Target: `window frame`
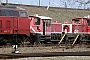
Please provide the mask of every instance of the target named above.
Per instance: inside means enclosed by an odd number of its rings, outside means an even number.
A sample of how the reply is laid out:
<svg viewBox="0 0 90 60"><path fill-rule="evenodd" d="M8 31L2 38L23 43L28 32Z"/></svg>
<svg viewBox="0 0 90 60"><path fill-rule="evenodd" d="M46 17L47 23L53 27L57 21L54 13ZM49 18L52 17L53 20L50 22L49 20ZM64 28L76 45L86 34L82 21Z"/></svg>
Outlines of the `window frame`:
<svg viewBox="0 0 90 60"><path fill-rule="evenodd" d="M88 23L88 20L90 22L90 20L88 19L87 18L86 22L88 25L89 27L90 25L90 23Z"/></svg>
<svg viewBox="0 0 90 60"><path fill-rule="evenodd" d="M40 18L35 17L34 19L34 25L40 25ZM35 20L36 18L37 20L36 22Z"/></svg>
<svg viewBox="0 0 90 60"><path fill-rule="evenodd" d="M25 11L19 11L19 15L20 17L27 18L28 16L27 12ZM22 16L21 12L23 12L25 13L22 17L21 14ZM27 16L24 16L25 15Z"/></svg>

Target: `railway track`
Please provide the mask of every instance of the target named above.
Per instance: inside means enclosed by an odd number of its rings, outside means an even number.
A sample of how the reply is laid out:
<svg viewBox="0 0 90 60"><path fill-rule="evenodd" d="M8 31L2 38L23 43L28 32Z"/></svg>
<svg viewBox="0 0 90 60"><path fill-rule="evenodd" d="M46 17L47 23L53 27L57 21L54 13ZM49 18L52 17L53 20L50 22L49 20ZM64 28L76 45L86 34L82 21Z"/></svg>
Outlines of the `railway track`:
<svg viewBox="0 0 90 60"><path fill-rule="evenodd" d="M35 44L31 44L28 42L23 43L25 44L18 44L18 47L43 47L52 46L56 46L56 44L51 43L43 44L45 43ZM0 45L0 48L9 47L13 46L12 45L8 43L5 45Z"/></svg>
<svg viewBox="0 0 90 60"><path fill-rule="evenodd" d="M0 54L0 59L6 59L19 58L32 57L47 57L60 56L90 56L90 51L83 51L79 52L47 52L35 53L24 53L12 54Z"/></svg>
<svg viewBox="0 0 90 60"><path fill-rule="evenodd" d="M32 52L34 53L30 52L29 53L25 52L19 53L14 54L16 53L12 53L6 54L7 53L1 54L0 55L0 59L12 59L19 58L32 57L47 57L60 56L90 56L90 51L85 49L86 50L81 51L83 50L77 50L73 52L68 52L64 51L63 53L63 51L61 52L57 51L59 52L55 51L53 52L49 51L51 52L45 52L45 51L37 53L36 53ZM87 46L90 46L90 45L84 45L81 47L87 48ZM76 45L74 46L75 48L74 49L78 47L79 46L81 45ZM62 46L64 47L60 46L60 48L65 48L65 45ZM38 48L42 49L39 47L38 47ZM56 47L55 49L57 49ZM51 50L53 50L52 48ZM29 47L29 46L28 45L28 47ZM51 47L52 47L52 46L51 45Z"/></svg>
<svg viewBox="0 0 90 60"><path fill-rule="evenodd" d="M79 47L88 48L90 48L90 44L86 45L87 44L76 44L72 47L71 44L59 44L61 45L49 43L50 44L37 44L33 45L29 43L26 43L22 45L19 44L18 47L52 47L53 49L53 47L66 48L67 47L72 48L77 47L75 48ZM8 44L6 45L0 46L0 48L5 48L12 47L12 45Z"/></svg>

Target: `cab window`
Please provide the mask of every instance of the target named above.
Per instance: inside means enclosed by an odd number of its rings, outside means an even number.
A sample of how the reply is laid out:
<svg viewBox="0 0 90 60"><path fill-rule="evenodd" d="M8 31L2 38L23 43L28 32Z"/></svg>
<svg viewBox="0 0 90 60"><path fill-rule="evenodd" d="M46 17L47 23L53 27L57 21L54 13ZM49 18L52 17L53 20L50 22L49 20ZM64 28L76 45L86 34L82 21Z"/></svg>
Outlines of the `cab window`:
<svg viewBox="0 0 90 60"><path fill-rule="evenodd" d="M34 25L40 25L40 18L34 18Z"/></svg>
<svg viewBox="0 0 90 60"><path fill-rule="evenodd" d="M10 16L9 12L11 12L9 10L5 10L5 14L6 16Z"/></svg>
<svg viewBox="0 0 90 60"><path fill-rule="evenodd" d="M19 13L16 11L11 11L9 12L10 16L15 16L19 17Z"/></svg>
<svg viewBox="0 0 90 60"><path fill-rule="evenodd" d="M90 20L86 20L87 23L90 27Z"/></svg>
<svg viewBox="0 0 90 60"><path fill-rule="evenodd" d="M27 13L23 11L21 11L20 14L21 17L28 17Z"/></svg>
<svg viewBox="0 0 90 60"><path fill-rule="evenodd" d="M51 25L51 20L49 19L45 19L44 22L45 22L47 27Z"/></svg>
<svg viewBox="0 0 90 60"><path fill-rule="evenodd" d="M73 19L73 22L77 24L80 24L80 20L77 20Z"/></svg>
<svg viewBox="0 0 90 60"><path fill-rule="evenodd" d="M5 11L4 10L0 10L0 16L6 16Z"/></svg>
<svg viewBox="0 0 90 60"><path fill-rule="evenodd" d="M14 16L19 17L19 15L17 11L9 10L0 10L0 16Z"/></svg>

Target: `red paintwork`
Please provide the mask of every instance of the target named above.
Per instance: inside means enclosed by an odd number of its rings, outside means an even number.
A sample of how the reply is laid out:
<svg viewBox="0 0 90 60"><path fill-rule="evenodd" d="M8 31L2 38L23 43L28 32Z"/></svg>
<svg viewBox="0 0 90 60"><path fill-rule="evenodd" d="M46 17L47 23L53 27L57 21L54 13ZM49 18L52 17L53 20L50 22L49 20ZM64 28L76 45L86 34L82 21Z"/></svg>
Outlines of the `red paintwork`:
<svg viewBox="0 0 90 60"><path fill-rule="evenodd" d="M78 30L78 32L85 33L86 33L90 32L90 26L88 26L87 22L85 21L90 20L90 18L76 18L71 20L73 21L71 22L72 26L71 28L67 25L71 23L64 23L66 27L66 25L70 28L68 30L72 29L72 33L73 32L76 30ZM77 21L78 19L78 22L73 22L76 21ZM63 27L64 27L64 26L63 25Z"/></svg>
<svg viewBox="0 0 90 60"><path fill-rule="evenodd" d="M30 23L30 32L33 33L41 33L39 34L43 35L43 24L44 20L37 16L29 16L31 20ZM49 35L50 36L49 32L51 32L51 26L46 26L45 29L45 35ZM34 22L34 18L36 18L40 19L40 25L35 25Z"/></svg>
<svg viewBox="0 0 90 60"><path fill-rule="evenodd" d="M25 35L30 36L30 22L29 24L30 20L28 16L28 18L19 17L18 20L18 33L21 34L27 34Z"/></svg>
<svg viewBox="0 0 90 60"><path fill-rule="evenodd" d="M12 16L11 17L9 16L0 16L0 34L24 34L28 36L30 36L30 28L29 30L30 26L30 22L29 24L30 20L29 18L16 17ZM16 10L19 12L21 11ZM22 11L24 11L23 9Z"/></svg>
<svg viewBox="0 0 90 60"><path fill-rule="evenodd" d="M42 28L43 23L41 19L40 20L40 25L34 25L34 18L39 18L34 16L29 16L30 20L31 19L30 23L30 27L33 27L29 29L31 30L30 31L31 33L42 32L43 29ZM38 26L39 29L37 29ZM34 28L35 31L33 31ZM32 28L33 28L33 29L32 30Z"/></svg>
<svg viewBox="0 0 90 60"><path fill-rule="evenodd" d="M51 32L62 32L62 24L60 23L54 22L56 23L51 23Z"/></svg>
<svg viewBox="0 0 90 60"><path fill-rule="evenodd" d="M86 22L87 19L89 19L90 20L89 18L74 18L77 20L79 20L79 23L74 23L73 19L74 20L73 18L72 20L73 28L73 32L75 29L78 30L80 32L90 32L86 29L89 27L86 26L88 26Z"/></svg>
<svg viewBox="0 0 90 60"><path fill-rule="evenodd" d="M71 22L64 22L64 24L71 24Z"/></svg>
<svg viewBox="0 0 90 60"><path fill-rule="evenodd" d="M30 20L29 18L24 18L20 17L18 21L18 34L27 34L25 35L30 36L30 22L29 24ZM27 21L26 22L26 20L27 20Z"/></svg>
<svg viewBox="0 0 90 60"><path fill-rule="evenodd" d="M76 29L77 31L78 29L78 34L79 32L82 33L89 33L90 35L89 31L90 33L90 27L86 21L89 20L90 20L90 18L76 18L71 20L73 21L71 22L64 22L64 24L58 23L59 22L51 23L51 32L65 32L65 29L67 29L67 32L72 33L74 33ZM80 21L76 23L77 22L73 22L77 20L78 20ZM71 27L70 28L70 26L71 26Z"/></svg>

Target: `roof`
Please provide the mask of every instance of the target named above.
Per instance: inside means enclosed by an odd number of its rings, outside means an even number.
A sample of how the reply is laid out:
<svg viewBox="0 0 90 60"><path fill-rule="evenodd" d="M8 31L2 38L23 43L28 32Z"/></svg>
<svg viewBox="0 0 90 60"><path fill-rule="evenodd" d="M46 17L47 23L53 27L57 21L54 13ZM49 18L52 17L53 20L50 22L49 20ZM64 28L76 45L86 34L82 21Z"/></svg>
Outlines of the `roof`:
<svg viewBox="0 0 90 60"><path fill-rule="evenodd" d="M6 9L17 10L25 10L25 9L15 6L9 6L7 5L3 6L5 5L0 5L0 9L5 8Z"/></svg>
<svg viewBox="0 0 90 60"><path fill-rule="evenodd" d="M35 16L42 19L52 19L52 18L44 16L40 16L36 15Z"/></svg>
<svg viewBox="0 0 90 60"><path fill-rule="evenodd" d="M77 18L72 19L72 20L77 19L75 20L80 19L90 19L90 18L79 18L81 17Z"/></svg>

